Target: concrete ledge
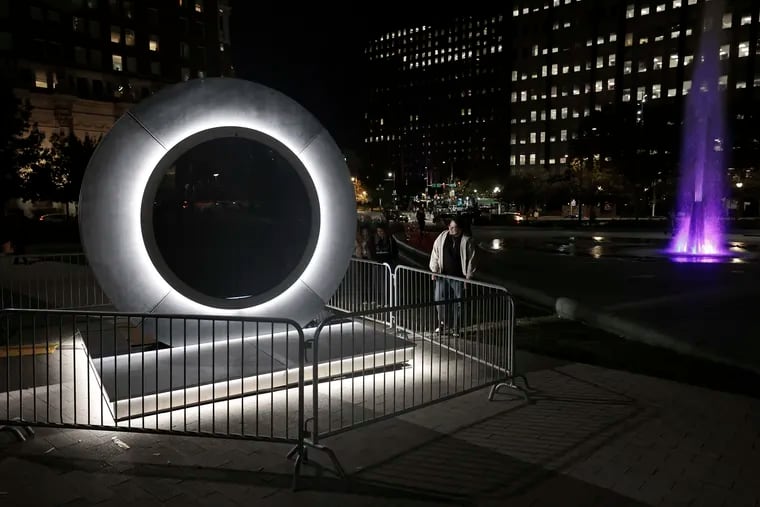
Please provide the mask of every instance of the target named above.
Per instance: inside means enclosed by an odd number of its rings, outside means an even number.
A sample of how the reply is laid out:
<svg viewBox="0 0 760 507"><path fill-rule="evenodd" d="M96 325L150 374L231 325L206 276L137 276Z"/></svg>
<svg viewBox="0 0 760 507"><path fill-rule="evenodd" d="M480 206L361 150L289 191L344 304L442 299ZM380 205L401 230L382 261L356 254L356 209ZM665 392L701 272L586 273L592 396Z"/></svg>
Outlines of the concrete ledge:
<svg viewBox="0 0 760 507"><path fill-rule="evenodd" d="M615 335L625 339L671 350L677 353L734 367L760 374L760 369L755 366L736 361L704 350L692 344L630 320L622 318L613 314L588 307L574 299L560 296L556 297L541 291L520 285L511 281L498 278L480 270L476 275L476 279L506 287L510 293L519 298L554 311L559 318L580 322L589 326ZM400 249L410 255L412 259L427 265L428 253L416 249L397 238Z"/></svg>

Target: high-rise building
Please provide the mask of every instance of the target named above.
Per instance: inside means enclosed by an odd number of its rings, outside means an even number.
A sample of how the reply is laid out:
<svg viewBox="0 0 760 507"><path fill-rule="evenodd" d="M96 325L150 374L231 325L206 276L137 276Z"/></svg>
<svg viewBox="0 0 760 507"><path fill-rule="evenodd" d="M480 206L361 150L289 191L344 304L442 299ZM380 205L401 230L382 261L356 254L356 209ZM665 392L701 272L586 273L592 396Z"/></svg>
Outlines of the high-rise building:
<svg viewBox="0 0 760 507"><path fill-rule="evenodd" d="M566 167L572 141L578 133L580 123L595 110L632 111L634 115L645 115L647 109L666 104L679 105L692 88L692 76L704 22L720 24L720 58L723 67L716 86L724 91L730 118L733 104L756 99L760 90L760 78L755 64L759 56L757 3L751 0L727 1L717 19L704 19L705 0L547 0L539 2L525 0L514 3L512 12L514 63L511 73L510 167L514 173L534 173L540 170L557 171ZM672 120L677 125L681 118L675 116Z"/></svg>
<svg viewBox="0 0 760 507"><path fill-rule="evenodd" d="M499 15L461 17L425 25L400 26L380 35L370 42L365 51L370 70L371 86L367 109L365 113L366 129L365 145L376 174L391 178L399 189L416 191L430 185L449 184L451 179L466 179L476 173L493 173L505 170L508 156L507 134L508 130L507 47L504 16Z"/></svg>
<svg viewBox="0 0 760 507"><path fill-rule="evenodd" d="M87 134L97 137L107 132L113 123L130 105L152 94L165 85L189 79L233 74L229 56L230 43L229 30L229 0L28 0L22 1L0 0L0 60L5 74L13 80L17 95L30 101L33 107L32 118L47 135L62 130L73 130L79 137Z"/></svg>
<svg viewBox="0 0 760 507"><path fill-rule="evenodd" d="M511 11L489 16L461 18L412 27L397 27L372 41L366 51L373 77L366 116L366 141L371 162L407 177L428 177L428 182L447 179L452 162L456 178L489 169L500 175L515 174L539 175L554 174L567 170L573 143L584 121L593 111L607 109L619 114L643 115L656 108L673 112L672 122L677 129L681 119L679 109L693 85L692 76L703 26L705 6L720 0L517 0L511 3ZM739 144L739 134L752 130L741 125L756 121L760 86L760 12L754 0L723 1L723 13L708 22L719 24L721 72L716 85L725 91L729 131L735 132L729 163L739 164L737 154L749 149L752 140Z"/></svg>

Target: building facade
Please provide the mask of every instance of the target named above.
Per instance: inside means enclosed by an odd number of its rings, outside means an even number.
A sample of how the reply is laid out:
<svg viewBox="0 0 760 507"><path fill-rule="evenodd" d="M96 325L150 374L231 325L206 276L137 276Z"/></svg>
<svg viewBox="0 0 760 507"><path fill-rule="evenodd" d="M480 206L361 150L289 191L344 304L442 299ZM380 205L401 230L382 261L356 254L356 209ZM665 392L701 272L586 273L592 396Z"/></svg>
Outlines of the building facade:
<svg viewBox="0 0 760 507"><path fill-rule="evenodd" d="M507 112L508 102L506 21L503 15L461 17L435 22L430 25L401 26L380 35L371 41L365 51L370 70L370 90L365 118L366 130L365 144L374 172L404 191L416 192L424 188L470 177L475 174L492 173L505 170L508 157L508 146L505 142L508 130Z"/></svg>
<svg viewBox="0 0 760 507"><path fill-rule="evenodd" d="M729 131L741 130L742 122L749 119L738 105L749 106L760 94L760 76L757 65L760 49L758 45L758 4L751 0L736 0L729 2L694 0L551 0L539 2L516 1L512 10L514 66L511 70L510 167L513 173L524 174L561 171L566 167L582 120L593 112L608 108L620 114L634 114L634 121L642 121L648 109L660 107L670 111L678 111L693 87L692 77L704 22L719 24L721 70L717 84L725 93ZM711 4L719 10L706 20L703 14ZM732 152L745 149L735 137ZM682 118L674 117L670 120L678 125Z"/></svg>
<svg viewBox="0 0 760 507"><path fill-rule="evenodd" d="M670 111L675 129L680 124L683 104L693 85L692 80L706 6L715 6L720 11L711 22L719 24L721 70L717 84L724 92L731 146L730 171L749 172L760 141L748 134L758 131L760 116L755 111L760 95L760 9L754 0L515 0L504 14L454 19L426 26L406 27L380 35L369 44L366 53L373 71L366 121L370 161L405 176L428 177L428 182L445 180L450 174L443 165L453 163L455 178L493 169L502 178L509 174L537 176L555 175L568 169L573 144L584 122L594 111L609 110L618 115L631 114L635 123L655 109Z"/></svg>
<svg viewBox="0 0 760 507"><path fill-rule="evenodd" d="M107 132L111 126L130 106L168 84L194 78L231 75L229 23L230 9L227 0L37 0L19 1L0 0L0 52L4 73L12 79L17 95L30 101L33 107L32 119L48 137L55 132L72 130L79 136L89 135L96 138Z"/></svg>

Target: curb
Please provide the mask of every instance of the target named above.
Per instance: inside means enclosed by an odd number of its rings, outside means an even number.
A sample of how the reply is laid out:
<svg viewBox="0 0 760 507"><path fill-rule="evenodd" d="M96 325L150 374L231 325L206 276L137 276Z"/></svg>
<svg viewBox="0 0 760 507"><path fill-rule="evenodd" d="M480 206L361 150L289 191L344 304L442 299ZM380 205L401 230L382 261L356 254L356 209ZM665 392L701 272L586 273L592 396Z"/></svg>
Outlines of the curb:
<svg viewBox="0 0 760 507"><path fill-rule="evenodd" d="M742 369L760 375L760 368L705 351L693 345L656 330L606 312L593 309L584 305L575 299L564 297L555 297L539 290L530 288L480 272L476 278L489 283L505 286L511 294L535 304L552 309L559 318L579 322L631 341L643 343L647 345L664 348L680 354ZM427 258L429 254L413 247L396 238L400 248L405 250L417 257Z"/></svg>

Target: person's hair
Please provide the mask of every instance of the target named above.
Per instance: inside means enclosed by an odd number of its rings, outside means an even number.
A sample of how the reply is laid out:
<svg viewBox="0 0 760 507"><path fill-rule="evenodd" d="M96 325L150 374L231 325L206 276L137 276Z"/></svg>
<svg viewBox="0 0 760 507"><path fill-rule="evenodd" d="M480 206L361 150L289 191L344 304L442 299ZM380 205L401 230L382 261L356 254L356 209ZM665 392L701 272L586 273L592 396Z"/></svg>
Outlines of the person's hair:
<svg viewBox="0 0 760 507"><path fill-rule="evenodd" d="M454 222L461 230L463 234L470 235L470 225L468 220L464 217L460 215L456 215L449 219L448 224Z"/></svg>

